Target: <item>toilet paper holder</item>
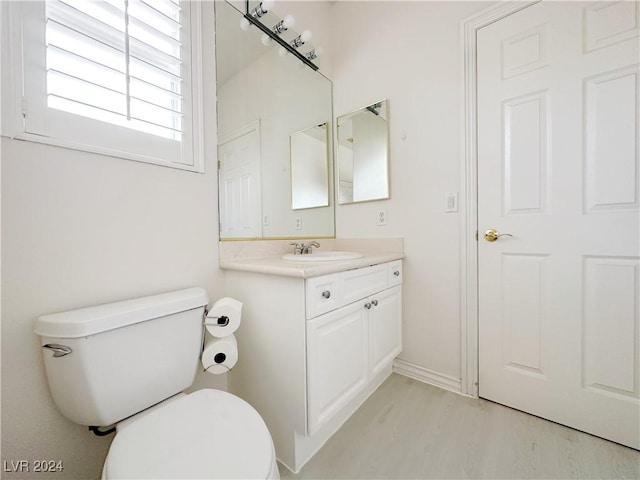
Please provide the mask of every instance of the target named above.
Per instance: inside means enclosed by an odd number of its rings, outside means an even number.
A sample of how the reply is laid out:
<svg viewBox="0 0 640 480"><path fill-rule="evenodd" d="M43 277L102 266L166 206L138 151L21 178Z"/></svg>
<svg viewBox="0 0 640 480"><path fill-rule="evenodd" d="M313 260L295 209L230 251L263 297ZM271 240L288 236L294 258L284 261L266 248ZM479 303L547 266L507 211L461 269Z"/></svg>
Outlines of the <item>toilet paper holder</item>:
<svg viewBox="0 0 640 480"><path fill-rule="evenodd" d="M229 323L229 317L227 316L213 316L209 317L208 315L209 311L205 309L203 325L206 326L219 326L223 327L228 325ZM215 322L209 322L206 320L210 318L211 319L215 319Z"/></svg>

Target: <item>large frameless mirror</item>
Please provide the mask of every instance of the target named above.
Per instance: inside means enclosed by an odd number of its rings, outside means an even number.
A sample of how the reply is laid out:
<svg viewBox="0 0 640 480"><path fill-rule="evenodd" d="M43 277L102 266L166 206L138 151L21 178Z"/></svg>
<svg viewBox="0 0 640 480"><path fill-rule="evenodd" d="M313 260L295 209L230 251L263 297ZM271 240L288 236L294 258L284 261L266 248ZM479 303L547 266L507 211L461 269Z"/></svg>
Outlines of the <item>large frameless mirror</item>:
<svg viewBox="0 0 640 480"><path fill-rule="evenodd" d="M281 57L275 41L265 45L262 39L263 33L254 24L245 30L239 28L243 13L226 1L216 1L216 41L220 231L221 240L311 237L333 237L335 233L333 203L327 200L333 197L332 84L325 76L304 65L290 53ZM279 22L276 14L270 11L260 19L268 26ZM316 133L303 134L309 126L325 125ZM322 130L324 130L324 158L319 154L321 147ZM292 30L285 35L295 35Z"/></svg>
<svg viewBox="0 0 640 480"><path fill-rule="evenodd" d="M337 151L339 179L339 189L338 202L342 204L384 199L389 198L388 117L388 100L384 99L338 118L338 147Z"/></svg>

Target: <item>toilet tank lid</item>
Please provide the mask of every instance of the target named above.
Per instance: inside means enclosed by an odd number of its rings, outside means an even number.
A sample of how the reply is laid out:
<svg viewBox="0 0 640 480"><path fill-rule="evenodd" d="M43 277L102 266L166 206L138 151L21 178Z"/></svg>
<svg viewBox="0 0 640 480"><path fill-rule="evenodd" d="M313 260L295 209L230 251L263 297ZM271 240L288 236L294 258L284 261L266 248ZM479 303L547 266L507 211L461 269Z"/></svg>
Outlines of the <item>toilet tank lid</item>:
<svg viewBox="0 0 640 480"><path fill-rule="evenodd" d="M208 297L204 289L198 287L194 287L177 291L85 308L42 316L37 319L34 331L37 335L54 338L79 338L88 336L180 312L202 307L208 304Z"/></svg>

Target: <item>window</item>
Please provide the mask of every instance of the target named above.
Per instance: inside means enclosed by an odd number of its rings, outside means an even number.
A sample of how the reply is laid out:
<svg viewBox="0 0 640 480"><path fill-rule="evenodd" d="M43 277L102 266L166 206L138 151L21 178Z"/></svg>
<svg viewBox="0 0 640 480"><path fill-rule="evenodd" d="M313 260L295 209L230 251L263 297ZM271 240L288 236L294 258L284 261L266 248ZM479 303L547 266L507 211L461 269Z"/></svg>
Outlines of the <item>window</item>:
<svg viewBox="0 0 640 480"><path fill-rule="evenodd" d="M154 163L201 171L199 120L198 100L199 41L198 37L199 5L195 2L172 0L48 0L44 2L22 2L23 42L23 138Z"/></svg>

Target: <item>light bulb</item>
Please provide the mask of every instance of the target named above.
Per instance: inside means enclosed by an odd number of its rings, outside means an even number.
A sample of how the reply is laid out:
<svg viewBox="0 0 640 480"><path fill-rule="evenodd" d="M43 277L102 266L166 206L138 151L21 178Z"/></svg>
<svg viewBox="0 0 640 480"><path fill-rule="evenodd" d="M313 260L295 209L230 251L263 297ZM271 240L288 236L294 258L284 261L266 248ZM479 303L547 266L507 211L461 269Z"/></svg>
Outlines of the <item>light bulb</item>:
<svg viewBox="0 0 640 480"><path fill-rule="evenodd" d="M284 47L280 47L279 51L279 55L282 57L285 57L287 53L287 51Z"/></svg>
<svg viewBox="0 0 640 480"><path fill-rule="evenodd" d="M270 44L272 40L267 34L263 34L261 38L261 42L266 46L270 45Z"/></svg>
<svg viewBox="0 0 640 480"><path fill-rule="evenodd" d="M305 30L300 36L301 40L306 43L307 42L312 38L312 34L311 31L307 30Z"/></svg>
<svg viewBox="0 0 640 480"><path fill-rule="evenodd" d="M286 15L284 19L283 20L283 24L285 28L292 28L295 24L295 17L294 19L293 15Z"/></svg>
<svg viewBox="0 0 640 480"><path fill-rule="evenodd" d="M272 9L275 3L275 1L273 0L263 0L260 4L260 8L265 12L266 12Z"/></svg>
<svg viewBox="0 0 640 480"><path fill-rule="evenodd" d="M240 28L245 31L247 31L250 27L250 21L243 17L240 21Z"/></svg>
<svg viewBox="0 0 640 480"><path fill-rule="evenodd" d="M322 46L315 48L315 53L316 57L318 57L324 53L324 50Z"/></svg>

